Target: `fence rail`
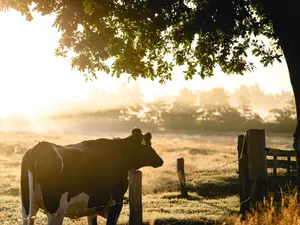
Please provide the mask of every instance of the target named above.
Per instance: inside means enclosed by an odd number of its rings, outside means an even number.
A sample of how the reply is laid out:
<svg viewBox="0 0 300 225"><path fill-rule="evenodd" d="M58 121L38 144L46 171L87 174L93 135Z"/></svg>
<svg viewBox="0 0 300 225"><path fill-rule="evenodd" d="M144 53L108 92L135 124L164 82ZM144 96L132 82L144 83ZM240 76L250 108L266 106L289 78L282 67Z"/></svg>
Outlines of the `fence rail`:
<svg viewBox="0 0 300 225"><path fill-rule="evenodd" d="M274 160L267 160L267 167L270 168L282 168L287 169L292 168L294 170L298 169L297 168L297 163L296 161L282 160L272 159Z"/></svg>
<svg viewBox="0 0 300 225"><path fill-rule="evenodd" d="M290 176L291 174L291 169L293 170L297 170L297 162L291 160L292 156L294 159L295 155L295 152L292 150L286 150L271 148L266 148L266 156L273 156L273 159L267 159L267 168L273 168L273 176L277 176L277 168L282 168L287 170L287 175ZM286 160L282 159L278 159L278 157L286 157Z"/></svg>
<svg viewBox="0 0 300 225"><path fill-rule="evenodd" d="M285 157L283 156L290 157L295 157L295 153L294 150L286 150L271 148L267 148L265 149L266 151L266 155L271 156L278 156L282 157L280 156Z"/></svg>

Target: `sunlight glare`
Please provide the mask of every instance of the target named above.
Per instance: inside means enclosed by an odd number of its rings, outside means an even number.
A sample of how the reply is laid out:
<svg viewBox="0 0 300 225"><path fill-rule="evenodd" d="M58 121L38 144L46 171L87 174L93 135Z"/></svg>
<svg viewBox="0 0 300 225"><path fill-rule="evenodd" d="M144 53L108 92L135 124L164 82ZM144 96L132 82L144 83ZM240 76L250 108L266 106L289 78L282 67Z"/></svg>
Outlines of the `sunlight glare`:
<svg viewBox="0 0 300 225"><path fill-rule="evenodd" d="M232 92L241 85L245 85L249 86L258 83L266 93L280 93L282 90L287 91L292 91L285 62L281 64L275 63L272 67L264 68L257 63L258 69L252 73L247 73L243 76L235 75L225 75L220 70L216 70L216 75L211 78L207 78L203 80L197 75L192 81L184 81L182 69L176 67L173 74L173 78L172 82L167 81L165 86L149 80L139 79L136 81L131 80L128 84L128 77L124 76L119 79L115 78L103 73L98 73L98 79L92 82L84 82L85 78L78 71L71 71L70 63L60 57L55 57L55 49L57 46L60 35L56 28L52 27L54 20L54 16L41 16L35 12L33 22L28 22L20 14L12 10L10 12L0 12L0 31L2 35L0 37L0 60L1 64L0 71L0 118L6 118L12 115L21 115L33 118L39 115L46 116L57 111L59 109L67 109L69 103L80 102L90 103L91 107L98 107L95 100L92 96L93 91L98 90L104 90L110 93L118 91L122 84L131 85L139 84L140 86L144 101L152 101L159 97L166 95L178 95L179 91L184 88L206 91L215 87L222 87L226 90ZM271 86L269 80L272 80L273 84Z"/></svg>

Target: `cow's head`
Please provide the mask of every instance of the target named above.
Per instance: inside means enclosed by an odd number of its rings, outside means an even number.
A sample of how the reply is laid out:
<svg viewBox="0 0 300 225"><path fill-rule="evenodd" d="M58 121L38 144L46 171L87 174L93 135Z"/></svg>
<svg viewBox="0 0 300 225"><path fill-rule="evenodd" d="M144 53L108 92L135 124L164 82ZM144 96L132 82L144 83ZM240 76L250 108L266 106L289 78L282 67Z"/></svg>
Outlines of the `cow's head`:
<svg viewBox="0 0 300 225"><path fill-rule="evenodd" d="M129 146L128 152L130 155L132 169L138 169L142 167L149 166L151 166L155 168L159 167L163 165L163 161L162 159L151 146L151 142L152 136L150 132L147 133L143 135L141 130L138 128L136 128L132 130L132 135L127 138L129 142Z"/></svg>

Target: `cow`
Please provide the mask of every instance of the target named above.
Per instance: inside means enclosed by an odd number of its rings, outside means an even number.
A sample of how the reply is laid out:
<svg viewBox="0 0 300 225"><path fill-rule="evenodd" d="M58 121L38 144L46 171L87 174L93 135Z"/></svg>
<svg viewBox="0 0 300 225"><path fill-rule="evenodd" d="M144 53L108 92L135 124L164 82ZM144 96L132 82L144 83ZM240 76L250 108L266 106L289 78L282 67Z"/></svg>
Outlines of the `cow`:
<svg viewBox="0 0 300 225"><path fill-rule="evenodd" d="M151 141L152 137L151 133L142 134L142 132L139 128L135 128L129 136L122 138L86 140L76 144L72 144L63 146L45 141L40 142L32 148L25 152L22 158L21 169L21 193L23 225L33 225L35 216L40 208L47 214L48 220L48 225L62 225L64 217L75 219L86 216L88 225L97 225L97 216L101 216L106 219L106 224L112 225L117 223L118 218L122 209L124 195L128 188L128 171L137 169L148 166L156 168L163 165L163 160L151 146Z"/></svg>

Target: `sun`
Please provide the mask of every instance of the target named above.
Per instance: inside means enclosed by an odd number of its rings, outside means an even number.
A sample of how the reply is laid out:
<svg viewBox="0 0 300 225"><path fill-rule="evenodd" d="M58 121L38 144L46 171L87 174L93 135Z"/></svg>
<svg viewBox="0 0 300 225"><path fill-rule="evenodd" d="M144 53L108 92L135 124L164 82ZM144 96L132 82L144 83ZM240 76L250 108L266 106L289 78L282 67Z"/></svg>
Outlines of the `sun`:
<svg viewBox="0 0 300 225"><path fill-rule="evenodd" d="M54 16L46 16L34 15L34 20L30 23L16 11L0 12L0 60L1 64L0 71L0 103L1 107L0 114L3 117L11 115L20 114L33 116L52 112L54 105L58 105L65 100L76 99L86 96L88 89L82 86L87 86L82 75L75 71L71 71L70 64L63 59L55 56L55 49L57 46L60 35L56 28L52 27L54 20Z"/></svg>
<svg viewBox="0 0 300 225"><path fill-rule="evenodd" d="M18 12L11 10L10 12L0 12L0 60L1 64L0 71L0 115L2 118L14 115L20 115L33 118L37 115L45 116L54 112L60 107L67 108L68 103L84 100L88 101L91 93L97 89L103 89L109 92L116 91L121 84L124 83L124 79L113 79L106 74L99 73L99 78L93 82L85 82L85 77L79 72L71 69L70 63L62 58L55 56L55 50L61 35L53 25L55 19L54 15L42 16L37 13L33 15L33 21L29 22Z"/></svg>
<svg viewBox="0 0 300 225"><path fill-rule="evenodd" d="M1 110L0 114L2 117L14 114L35 114L44 109L43 96L39 91L39 78L37 72L43 64L40 60L46 60L47 56L42 47L46 40L37 34L42 33L46 34L42 31L37 32L19 13L12 11L10 12L0 13L0 30L2 35L0 37L0 59L1 63L0 72L0 90ZM45 44L49 46L49 42Z"/></svg>

